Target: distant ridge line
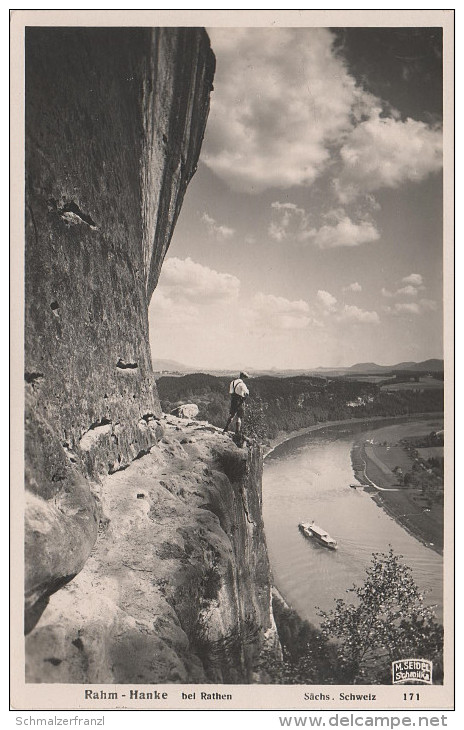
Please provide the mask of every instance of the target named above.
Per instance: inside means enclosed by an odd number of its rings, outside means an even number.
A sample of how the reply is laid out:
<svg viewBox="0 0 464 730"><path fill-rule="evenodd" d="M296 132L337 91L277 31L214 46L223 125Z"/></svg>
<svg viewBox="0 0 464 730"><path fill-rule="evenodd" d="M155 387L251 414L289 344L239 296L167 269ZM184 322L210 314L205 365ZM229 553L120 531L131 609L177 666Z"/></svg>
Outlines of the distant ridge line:
<svg viewBox="0 0 464 730"><path fill-rule="evenodd" d="M402 362L391 365L380 365L372 362L362 363L357 363L348 367L329 367L317 368L317 371L343 372L383 372L397 370L432 371L443 371L444 367L444 363L443 359L432 358L427 360L419 362L411 361Z"/></svg>
<svg viewBox="0 0 464 730"><path fill-rule="evenodd" d="M322 375L335 374L343 375L356 373L363 374L380 374L395 371L444 372L444 363L443 359L432 358L421 362L406 361L391 365L381 365L371 362L357 363L350 366L306 368L257 368L245 367L253 376L264 375L275 377L318 374ZM236 372L240 369L230 368L226 369L212 368L189 367L175 360L163 359L153 359L153 370L157 373L202 373L220 375L226 375Z"/></svg>

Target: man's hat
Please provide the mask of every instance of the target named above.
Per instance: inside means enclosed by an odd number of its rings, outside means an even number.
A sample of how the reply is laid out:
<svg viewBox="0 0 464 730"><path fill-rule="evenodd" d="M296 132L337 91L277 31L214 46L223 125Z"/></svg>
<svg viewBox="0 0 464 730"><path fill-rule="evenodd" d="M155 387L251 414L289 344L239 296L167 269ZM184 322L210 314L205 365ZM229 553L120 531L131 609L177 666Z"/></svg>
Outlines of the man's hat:
<svg viewBox="0 0 464 730"><path fill-rule="evenodd" d="M240 378L245 378L245 379L250 377L247 372L241 372L240 374Z"/></svg>

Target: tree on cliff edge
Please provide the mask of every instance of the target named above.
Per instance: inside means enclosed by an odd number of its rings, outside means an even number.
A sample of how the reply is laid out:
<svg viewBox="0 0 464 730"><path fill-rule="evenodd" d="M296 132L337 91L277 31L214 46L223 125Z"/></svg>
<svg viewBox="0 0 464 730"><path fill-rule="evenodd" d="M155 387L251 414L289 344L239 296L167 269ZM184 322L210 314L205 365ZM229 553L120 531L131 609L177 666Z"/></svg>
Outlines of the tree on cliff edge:
<svg viewBox="0 0 464 730"><path fill-rule="evenodd" d="M434 681L442 681L443 628L436 620L432 609L424 605L424 597L413 579L411 569L400 561L403 556L395 555L391 547L388 553L374 553L363 584L349 589L357 598L356 604L337 598L335 610L318 612L323 619L322 630L325 637L338 640L338 654L339 668L345 683L391 683L391 662L407 658L424 658L434 661Z"/></svg>

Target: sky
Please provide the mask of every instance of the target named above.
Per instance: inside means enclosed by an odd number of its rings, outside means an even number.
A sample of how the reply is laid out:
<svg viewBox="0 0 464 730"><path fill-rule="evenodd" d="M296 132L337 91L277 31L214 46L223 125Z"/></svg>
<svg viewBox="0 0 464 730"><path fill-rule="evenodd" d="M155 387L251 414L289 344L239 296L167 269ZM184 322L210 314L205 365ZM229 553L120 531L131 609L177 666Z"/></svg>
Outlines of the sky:
<svg viewBox="0 0 464 730"><path fill-rule="evenodd" d="M152 357L172 359L198 369L293 369L348 366L358 362L388 364L442 357L442 238L442 87L441 28L208 28L217 63L211 107L197 173L191 181L149 310Z"/></svg>

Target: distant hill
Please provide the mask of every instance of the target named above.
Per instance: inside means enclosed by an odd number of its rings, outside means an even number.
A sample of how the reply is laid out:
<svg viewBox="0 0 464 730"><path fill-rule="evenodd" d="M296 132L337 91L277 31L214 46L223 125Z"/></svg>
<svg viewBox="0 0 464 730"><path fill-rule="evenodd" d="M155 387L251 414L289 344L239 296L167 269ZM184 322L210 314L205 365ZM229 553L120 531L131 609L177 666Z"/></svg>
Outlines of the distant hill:
<svg viewBox="0 0 464 730"><path fill-rule="evenodd" d="M418 363L412 363L411 367L403 369L408 369L422 371L443 372L444 368L444 361L441 359L431 359ZM401 369L400 364L394 369Z"/></svg>
<svg viewBox="0 0 464 730"><path fill-rule="evenodd" d="M181 363L174 360L166 359L154 359L152 362L153 370L157 372L165 371L172 372L186 372L184 373L195 371L195 369L187 366Z"/></svg>
<svg viewBox="0 0 464 730"><path fill-rule="evenodd" d="M361 373L373 372L382 371L382 372L386 369L390 369L385 366L379 365L375 363L370 362L366 363L358 363L351 366L346 370L354 371Z"/></svg>
<svg viewBox="0 0 464 730"><path fill-rule="evenodd" d="M400 370L404 370L411 369L416 370L419 364L413 361L408 361L404 362L398 363L391 368L389 369Z"/></svg>
<svg viewBox="0 0 464 730"><path fill-rule="evenodd" d="M317 368L316 372L323 372L326 374L342 374L353 373L366 374L370 373L375 374L407 370L425 372L443 372L444 368L444 362L440 359L430 359L419 363L412 361L401 362L393 365L380 365L372 362L362 363L357 363L349 367L331 368Z"/></svg>
<svg viewBox="0 0 464 730"><path fill-rule="evenodd" d="M418 364L414 362L401 362L396 365L378 365L374 362L360 362L355 365L350 365L352 366L346 369L353 370L357 373L368 373L385 372L385 370L408 370L413 369L413 370L417 369L414 366Z"/></svg>

